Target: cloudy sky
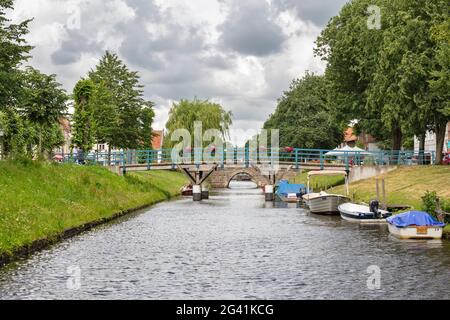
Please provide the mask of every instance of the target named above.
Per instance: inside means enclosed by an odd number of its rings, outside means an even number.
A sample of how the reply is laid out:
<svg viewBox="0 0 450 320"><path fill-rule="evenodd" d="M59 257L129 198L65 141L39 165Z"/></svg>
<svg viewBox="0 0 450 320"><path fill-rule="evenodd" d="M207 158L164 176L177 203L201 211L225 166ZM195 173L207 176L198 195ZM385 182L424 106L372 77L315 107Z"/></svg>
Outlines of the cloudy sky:
<svg viewBox="0 0 450 320"><path fill-rule="evenodd" d="M191 99L195 97L218 102L234 113L233 140L240 144L245 136L253 134L252 130L258 130L270 114L274 112L278 99L294 78L301 77L305 71L323 72L324 64L313 56L314 41L329 19L338 13L345 0L105 0L16 0L16 10L9 16L16 21L34 16L28 40L35 46L30 64L44 72L57 74L59 80L69 92L77 81L96 65L105 50L116 52L130 68L139 71L145 88L146 97L157 104L155 129L163 128L167 119L169 110L173 102L183 98Z"/></svg>

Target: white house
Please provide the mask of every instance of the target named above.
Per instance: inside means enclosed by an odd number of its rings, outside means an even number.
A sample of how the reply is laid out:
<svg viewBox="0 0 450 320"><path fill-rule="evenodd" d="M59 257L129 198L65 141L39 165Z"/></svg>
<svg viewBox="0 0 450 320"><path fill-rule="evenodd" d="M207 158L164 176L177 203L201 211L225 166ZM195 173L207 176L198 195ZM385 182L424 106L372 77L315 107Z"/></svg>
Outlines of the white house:
<svg viewBox="0 0 450 320"><path fill-rule="evenodd" d="M425 145L425 150L428 151L432 152L436 152L436 136L433 132L429 132L426 134ZM447 126L445 139L444 143L444 147L442 151L444 153L450 152L450 121ZM415 136L414 143L414 147L416 152L420 151L419 150L419 140Z"/></svg>

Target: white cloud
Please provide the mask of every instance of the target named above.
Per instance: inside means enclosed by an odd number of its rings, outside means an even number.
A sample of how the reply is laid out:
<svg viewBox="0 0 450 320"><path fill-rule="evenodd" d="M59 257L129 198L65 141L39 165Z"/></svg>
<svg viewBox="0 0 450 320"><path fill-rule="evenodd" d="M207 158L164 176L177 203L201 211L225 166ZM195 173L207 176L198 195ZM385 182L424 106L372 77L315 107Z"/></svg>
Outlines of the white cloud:
<svg viewBox="0 0 450 320"><path fill-rule="evenodd" d="M233 130L241 135L248 129L259 130L267 118L275 109L278 99L294 78L301 77L306 70L323 72L324 64L313 56L314 41L322 28L311 21L327 20L337 8L320 15L314 0L305 0L298 6L290 0L273 0L269 1L203 0L190 1L176 0L32 0L16 0L16 10L9 15L16 21L34 17L28 39L35 47L31 64L47 73L55 73L69 92L77 81L96 65L105 49L116 51L131 68L140 72L147 97L157 104L156 111L155 128L162 128L166 122L172 102L184 98L191 99L195 97L219 102L235 115ZM312 12L311 20L305 18L306 9ZM76 28L77 17L78 12L80 25ZM244 137L238 137L236 141L243 142Z"/></svg>

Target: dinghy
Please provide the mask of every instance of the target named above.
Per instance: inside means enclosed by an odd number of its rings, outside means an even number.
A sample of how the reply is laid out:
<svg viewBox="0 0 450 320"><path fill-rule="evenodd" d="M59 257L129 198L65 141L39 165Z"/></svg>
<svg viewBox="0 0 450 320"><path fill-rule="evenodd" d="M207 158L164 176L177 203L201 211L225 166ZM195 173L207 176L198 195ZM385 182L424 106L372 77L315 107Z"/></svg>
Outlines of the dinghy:
<svg viewBox="0 0 450 320"><path fill-rule="evenodd" d="M339 214L338 206L342 204L350 201L351 200L347 197L349 193L348 176L346 171L312 171L308 173L308 189L307 187L308 194L304 195L303 199L305 203L309 208L311 213L318 214L335 215ZM338 175L345 175L345 181L347 196L336 194L330 194L325 192L315 193L309 193L310 189L310 183L311 177L316 176L335 176Z"/></svg>
<svg viewBox="0 0 450 320"><path fill-rule="evenodd" d="M365 224L382 224L387 223L386 218L392 215L387 211L383 210L379 210L379 201L372 201L370 206L360 205L352 203L346 203L339 206L339 211L343 219L351 222L355 222Z"/></svg>
<svg viewBox="0 0 450 320"><path fill-rule="evenodd" d="M432 216L425 212L417 211L410 211L405 213L394 216L387 219L390 233L394 236L401 239L441 239L445 225L445 223L437 222Z"/></svg>

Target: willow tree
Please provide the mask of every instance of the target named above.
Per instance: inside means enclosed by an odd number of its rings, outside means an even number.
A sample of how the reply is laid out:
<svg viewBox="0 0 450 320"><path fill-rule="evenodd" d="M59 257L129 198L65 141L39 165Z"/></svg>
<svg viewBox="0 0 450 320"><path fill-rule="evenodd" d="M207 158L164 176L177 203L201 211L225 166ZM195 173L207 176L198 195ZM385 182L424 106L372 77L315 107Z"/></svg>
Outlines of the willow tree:
<svg viewBox="0 0 450 320"><path fill-rule="evenodd" d="M182 100L178 103L174 103L169 113L169 119L166 124L166 128L168 132L168 137L164 143L165 148L171 148L178 142L171 141L170 136L178 129L185 129L190 133L192 140L190 145L194 145L195 122L202 122L202 136L208 129L215 129L219 130L224 140L229 136L229 129L232 123L232 113L225 111L221 105L207 100L199 100L197 98L191 101L187 100Z"/></svg>

